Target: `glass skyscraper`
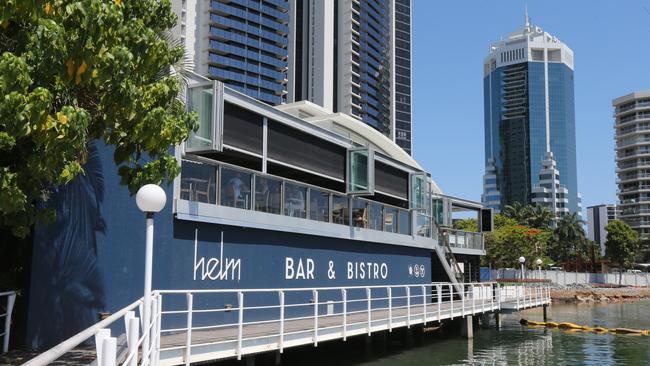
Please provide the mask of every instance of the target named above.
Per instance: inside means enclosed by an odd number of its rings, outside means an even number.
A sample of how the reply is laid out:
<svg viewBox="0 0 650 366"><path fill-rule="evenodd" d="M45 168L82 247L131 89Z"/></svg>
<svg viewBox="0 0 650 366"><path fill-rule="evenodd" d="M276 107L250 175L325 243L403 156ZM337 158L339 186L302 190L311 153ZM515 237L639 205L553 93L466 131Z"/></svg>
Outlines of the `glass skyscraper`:
<svg viewBox="0 0 650 366"><path fill-rule="evenodd" d="M571 212L581 213L581 202L577 187L574 101L573 51L552 35L531 24L526 15L526 24L521 30L509 34L506 40L491 45L489 54L484 63L485 162L486 169L482 202L497 211L516 202L525 204L545 204L558 216Z"/></svg>
<svg viewBox="0 0 650 366"><path fill-rule="evenodd" d="M285 103L287 91L288 39L290 17L288 0L173 0L173 6L180 19L174 32L179 35L194 64L194 71L203 76L221 81L228 86L248 95L273 105Z"/></svg>
<svg viewBox="0 0 650 366"><path fill-rule="evenodd" d="M411 148L411 0L290 0L290 13L294 15L290 24L288 102L306 100L319 105L330 111L344 113L366 123L388 137L410 154Z"/></svg>

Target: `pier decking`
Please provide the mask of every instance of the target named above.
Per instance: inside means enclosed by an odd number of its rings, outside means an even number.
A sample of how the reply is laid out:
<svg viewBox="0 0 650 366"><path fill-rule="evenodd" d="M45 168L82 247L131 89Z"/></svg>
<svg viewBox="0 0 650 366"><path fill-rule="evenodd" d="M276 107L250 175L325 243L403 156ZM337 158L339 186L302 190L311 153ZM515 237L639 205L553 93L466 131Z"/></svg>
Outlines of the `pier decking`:
<svg viewBox="0 0 650 366"><path fill-rule="evenodd" d="M550 304L550 294L548 286L499 285L495 283L471 283L465 284L435 283L426 285L409 285L300 289L198 290L156 291L153 295L152 310L153 318L147 335L139 336L144 325L136 314L142 314L142 301L137 301L94 326L29 361L25 365L47 365L92 337L98 345L96 355L99 366L128 365L154 365L169 366L242 357L246 355L271 351L283 352L286 348L335 340L345 340L349 337L457 318L496 312L502 310L513 311ZM234 304L222 302L236 299Z"/></svg>

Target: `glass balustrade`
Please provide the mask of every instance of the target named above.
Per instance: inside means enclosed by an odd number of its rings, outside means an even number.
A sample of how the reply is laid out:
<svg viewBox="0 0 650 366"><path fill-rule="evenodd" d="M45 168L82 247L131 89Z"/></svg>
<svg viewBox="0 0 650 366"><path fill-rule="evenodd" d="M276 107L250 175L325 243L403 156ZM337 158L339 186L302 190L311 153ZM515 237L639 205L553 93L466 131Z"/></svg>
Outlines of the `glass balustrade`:
<svg viewBox="0 0 650 366"><path fill-rule="evenodd" d="M409 210L358 197L349 196L304 184L223 164L213 164L183 158L181 176L180 199L190 201L206 203L236 208L337 224L406 235L411 235L411 216ZM418 214L417 223L417 236L432 237L432 217L424 214Z"/></svg>

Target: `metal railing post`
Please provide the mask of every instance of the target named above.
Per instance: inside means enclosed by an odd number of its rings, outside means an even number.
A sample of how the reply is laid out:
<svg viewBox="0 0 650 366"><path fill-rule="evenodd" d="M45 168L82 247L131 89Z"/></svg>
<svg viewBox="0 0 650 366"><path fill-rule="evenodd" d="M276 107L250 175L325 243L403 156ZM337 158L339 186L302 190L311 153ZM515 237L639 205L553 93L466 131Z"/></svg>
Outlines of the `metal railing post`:
<svg viewBox="0 0 650 366"><path fill-rule="evenodd" d="M367 331L368 335L371 335L371 330L372 332L371 325L371 288L367 287L366 286L367 306Z"/></svg>
<svg viewBox="0 0 650 366"><path fill-rule="evenodd" d="M451 284L449 284L450 300L450 316L453 321L454 315L453 313L454 309L453 290L453 285Z"/></svg>
<svg viewBox="0 0 650 366"><path fill-rule="evenodd" d="M391 287L387 287L388 303L388 310L389 332L392 332L392 289Z"/></svg>
<svg viewBox="0 0 650 366"><path fill-rule="evenodd" d="M438 284L437 283L436 287L438 295L438 321L441 321L441 312L442 294L442 286Z"/></svg>
<svg viewBox="0 0 650 366"><path fill-rule="evenodd" d="M136 317L132 317L128 320L127 333L128 353L131 358L129 362L129 366L137 366L138 362L138 350L139 332L140 320Z"/></svg>
<svg viewBox="0 0 650 366"><path fill-rule="evenodd" d="M186 341L185 362L185 366L189 366L191 362L191 356L192 334L192 328L193 294L188 292L187 297L187 310L188 308L187 317L187 328Z"/></svg>
<svg viewBox="0 0 650 366"><path fill-rule="evenodd" d="M238 314L238 322L237 355L237 359L241 361L242 355L242 345L243 333L244 303L244 296L243 292L239 291L238 294L238 301L239 305Z"/></svg>
<svg viewBox="0 0 650 366"><path fill-rule="evenodd" d="M117 361L116 348L116 338L112 337L107 337L102 340L102 356L99 362L100 366L116 366Z"/></svg>
<svg viewBox="0 0 650 366"><path fill-rule="evenodd" d="M481 293L481 311L484 312L485 312L485 285L481 283L480 285Z"/></svg>
<svg viewBox="0 0 650 366"><path fill-rule="evenodd" d="M343 340L346 341L347 337L347 293L346 289L342 289L342 295L343 315Z"/></svg>
<svg viewBox="0 0 650 366"><path fill-rule="evenodd" d="M404 288L406 289L407 309L407 328L410 328L411 314L411 307L410 302L411 298L410 293L410 288L411 287L407 286Z"/></svg>
<svg viewBox="0 0 650 366"><path fill-rule="evenodd" d="M313 318L314 324L314 329L313 333L314 341L314 347L318 347L318 296L318 292L317 290L313 290L314 308L314 320Z"/></svg>
<svg viewBox="0 0 650 366"><path fill-rule="evenodd" d="M423 325L426 325L427 321L426 314L426 305L427 307L426 298L426 289L424 285L422 287L421 285L423 296Z"/></svg>
<svg viewBox="0 0 650 366"><path fill-rule="evenodd" d="M2 353L8 352L11 326L11 321L13 309L15 303L16 293L11 293L7 295L7 302L5 318L4 327L3 344L2 349Z"/></svg>
<svg viewBox="0 0 650 366"><path fill-rule="evenodd" d="M161 332L162 326L161 327L162 319L162 295L158 293L157 298L157 309L156 314L157 318L156 323L156 342L155 346L156 346L153 360L154 366L158 366L159 362L160 354Z"/></svg>
<svg viewBox="0 0 650 366"><path fill-rule="evenodd" d="M284 336L285 314L285 300L284 291L279 291L280 316L279 345L279 352L283 354L284 342Z"/></svg>

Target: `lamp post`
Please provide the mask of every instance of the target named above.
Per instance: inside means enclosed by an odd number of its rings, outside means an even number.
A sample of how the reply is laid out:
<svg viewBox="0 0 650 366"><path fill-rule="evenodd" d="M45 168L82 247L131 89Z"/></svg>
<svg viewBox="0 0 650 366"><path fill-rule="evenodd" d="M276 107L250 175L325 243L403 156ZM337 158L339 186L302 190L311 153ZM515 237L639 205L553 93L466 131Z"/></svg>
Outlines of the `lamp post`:
<svg viewBox="0 0 650 366"><path fill-rule="evenodd" d="M162 188L157 185L152 184L148 184L141 187L136 194L136 203L139 209L146 214L146 237L145 258L144 281L143 312L143 334L142 353L144 358L149 353L150 343L151 307L153 242L154 224L153 218L154 214L161 211L165 205L166 201L166 195Z"/></svg>
<svg viewBox="0 0 650 366"><path fill-rule="evenodd" d="M525 257L521 256L520 258L519 256L519 262L521 266L521 276L522 282L524 279L524 269Z"/></svg>
<svg viewBox="0 0 650 366"><path fill-rule="evenodd" d="M540 279L542 278L541 273L541 266L543 262L542 261L539 257L536 261L536 263L538 267L538 275Z"/></svg>

